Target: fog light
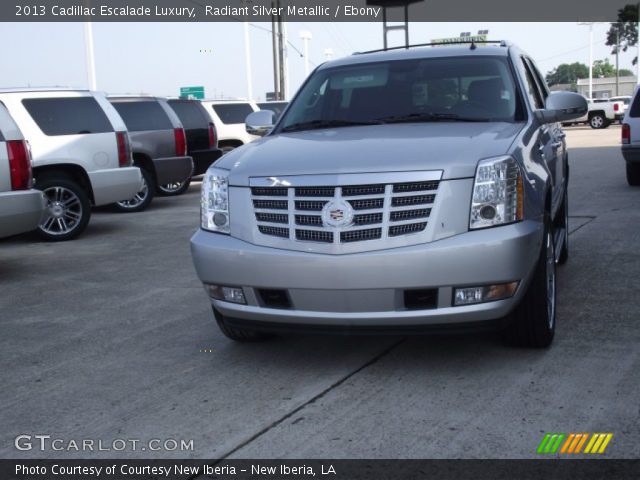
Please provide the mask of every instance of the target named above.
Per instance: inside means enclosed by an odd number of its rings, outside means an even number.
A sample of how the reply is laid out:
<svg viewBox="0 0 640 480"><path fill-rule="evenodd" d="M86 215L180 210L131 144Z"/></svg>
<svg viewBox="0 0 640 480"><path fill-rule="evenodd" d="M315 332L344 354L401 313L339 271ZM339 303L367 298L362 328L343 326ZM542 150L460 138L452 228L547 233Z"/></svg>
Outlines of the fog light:
<svg viewBox="0 0 640 480"><path fill-rule="evenodd" d="M242 304L246 304L246 300L244 296L242 288L235 287L231 287L208 284L203 284L205 290L210 297L214 299L221 300L234 303Z"/></svg>
<svg viewBox="0 0 640 480"><path fill-rule="evenodd" d="M489 285L474 287L456 288L454 292L454 306L461 306L499 300L511 297L514 295L519 282L516 281L504 284Z"/></svg>

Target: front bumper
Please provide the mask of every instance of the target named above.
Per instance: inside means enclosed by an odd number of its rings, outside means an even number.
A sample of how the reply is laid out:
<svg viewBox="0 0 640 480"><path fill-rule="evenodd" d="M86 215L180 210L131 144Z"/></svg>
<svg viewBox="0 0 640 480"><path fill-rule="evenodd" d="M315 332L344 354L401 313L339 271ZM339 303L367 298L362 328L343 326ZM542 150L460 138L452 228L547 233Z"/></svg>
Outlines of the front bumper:
<svg viewBox="0 0 640 480"><path fill-rule="evenodd" d="M38 190L32 189L31 190L0 192L0 238L35 230L41 221L46 205L46 200L42 192Z"/></svg>
<svg viewBox="0 0 640 480"><path fill-rule="evenodd" d="M194 166L193 175L195 176L204 174L207 170L215 161L221 157L222 153L220 149L216 148L212 148L207 150L203 150L191 151L190 153L193 159Z"/></svg>
<svg viewBox="0 0 640 480"><path fill-rule="evenodd" d="M227 236L199 230L191 238L191 248L195 268L201 281L208 284L242 287L248 305L237 304L211 299L214 308L227 317L249 321L313 326L392 327L463 324L490 320L506 316L521 299L527 287L540 252L543 231L542 222L530 220L511 225L470 232L425 244L379 251L341 255L317 254L258 246ZM516 295L508 299L465 306L452 306L454 287L461 287L504 283L520 281ZM437 289L437 308L418 310L404 308L404 290ZM257 289L285 289L292 308L267 308L263 305Z"/></svg>
<svg viewBox="0 0 640 480"><path fill-rule="evenodd" d="M172 183L179 183L183 182L191 177L193 170L193 161L191 156L181 156L179 157L172 157L154 158L153 162L155 170L157 184L162 185Z"/></svg>
<svg viewBox="0 0 640 480"><path fill-rule="evenodd" d="M138 167L122 167L120 168L93 171L88 173L91 183L95 205L98 206L106 205L125 200L130 199L140 190L141 182L141 174Z"/></svg>

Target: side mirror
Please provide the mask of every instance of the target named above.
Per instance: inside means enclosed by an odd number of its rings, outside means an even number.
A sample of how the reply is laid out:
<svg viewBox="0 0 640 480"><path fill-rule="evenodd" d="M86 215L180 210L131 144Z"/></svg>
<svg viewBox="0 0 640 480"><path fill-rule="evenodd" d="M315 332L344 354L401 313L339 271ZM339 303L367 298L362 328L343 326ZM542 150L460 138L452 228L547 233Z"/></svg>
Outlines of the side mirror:
<svg viewBox="0 0 640 480"><path fill-rule="evenodd" d="M537 119L543 123L563 122L585 116L588 110L588 105L587 101L583 96L573 92L560 91L551 93L546 100L544 110L538 110L536 113Z"/></svg>
<svg viewBox="0 0 640 480"><path fill-rule="evenodd" d="M245 124L245 128L248 133L253 135L262 136L266 135L274 126L274 113L270 110L260 110L251 113L246 117Z"/></svg>

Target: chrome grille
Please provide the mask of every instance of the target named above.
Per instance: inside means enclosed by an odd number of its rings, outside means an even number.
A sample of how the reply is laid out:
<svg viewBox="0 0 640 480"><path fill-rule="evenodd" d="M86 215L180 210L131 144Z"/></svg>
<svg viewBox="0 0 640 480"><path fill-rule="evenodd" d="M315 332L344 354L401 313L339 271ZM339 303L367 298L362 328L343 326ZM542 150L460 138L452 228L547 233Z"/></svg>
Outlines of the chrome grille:
<svg viewBox="0 0 640 480"><path fill-rule="evenodd" d="M313 211L321 211L324 206L328 201L296 201L295 206L296 210Z"/></svg>
<svg viewBox="0 0 640 480"><path fill-rule="evenodd" d="M412 210L403 210L395 211L391 212L390 219L393 222L405 220L417 218L422 218L429 217L431 209L414 209Z"/></svg>
<svg viewBox="0 0 640 480"><path fill-rule="evenodd" d="M421 223L398 225L389 227L389 236L396 236L403 235L411 233L415 233L423 230L426 228L427 222L421 222Z"/></svg>
<svg viewBox="0 0 640 480"><path fill-rule="evenodd" d="M257 196L287 196L288 192L286 187L253 187L251 189L252 195Z"/></svg>
<svg viewBox="0 0 640 480"><path fill-rule="evenodd" d="M275 236L279 237L288 238L289 236L289 229L282 227L276 227L260 225L258 227L260 233L267 235Z"/></svg>
<svg viewBox="0 0 640 480"><path fill-rule="evenodd" d="M321 216L317 215L295 215L295 221L296 225L311 226L317 226L322 227L322 221Z"/></svg>
<svg viewBox="0 0 640 480"><path fill-rule="evenodd" d="M300 187L295 189L295 195L298 197L333 197L335 189L334 187Z"/></svg>
<svg viewBox="0 0 640 480"><path fill-rule="evenodd" d="M279 223L288 224L288 214L265 213L261 212L256 212L255 215L258 222L273 223Z"/></svg>
<svg viewBox="0 0 640 480"><path fill-rule="evenodd" d="M419 195L415 196L408 196L394 197L392 201L392 206L396 207L399 206L407 206L416 205L431 204L435 198L435 195Z"/></svg>
<svg viewBox="0 0 640 480"><path fill-rule="evenodd" d="M372 228L374 229L354 230L348 231L344 231L340 233L340 239L342 243L372 240L381 238L382 234L382 228Z"/></svg>
<svg viewBox="0 0 640 480"><path fill-rule="evenodd" d="M297 240L306 241L318 242L331 243L333 242L333 232L320 230L310 230L296 229L295 232Z"/></svg>
<svg viewBox="0 0 640 480"><path fill-rule="evenodd" d="M382 209L384 205L384 198L378 198L374 199L352 200L348 201L354 209L357 210Z"/></svg>
<svg viewBox="0 0 640 480"><path fill-rule="evenodd" d="M339 186L315 185L299 185L287 187L252 186L250 190L257 228L259 234L300 242L313 242L321 244L343 244L401 237L426 231L440 181L419 181L414 181L399 183L368 183ZM353 214L352 221L345 225L340 225L340 216L332 219L322 210L330 202L340 202L335 205L350 205L353 211L337 212L346 216Z"/></svg>
<svg viewBox="0 0 640 480"><path fill-rule="evenodd" d="M284 200L253 200L254 208L258 209L279 210L288 210L288 201Z"/></svg>
<svg viewBox="0 0 640 480"><path fill-rule="evenodd" d="M383 216L383 212L375 213L356 215L354 217L354 224L359 225L377 224L382 222Z"/></svg>

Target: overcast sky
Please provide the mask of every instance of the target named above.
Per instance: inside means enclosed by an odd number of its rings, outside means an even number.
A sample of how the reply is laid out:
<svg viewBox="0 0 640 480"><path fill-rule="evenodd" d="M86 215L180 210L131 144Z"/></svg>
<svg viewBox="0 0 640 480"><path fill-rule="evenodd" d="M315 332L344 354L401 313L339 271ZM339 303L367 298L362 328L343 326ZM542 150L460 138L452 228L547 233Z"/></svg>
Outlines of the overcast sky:
<svg viewBox="0 0 640 480"><path fill-rule="evenodd" d="M150 93L158 95L178 95L180 86L204 85L207 97L247 98L248 91L243 24L239 22L223 23L204 23L94 23L93 28L98 89L113 93ZM0 28L0 44L11 47L2 49L2 71L0 87L33 86L67 86L84 87L88 85L85 63L83 23L1 23ZM410 23L410 43L424 43L436 38L459 36L461 32L476 32L481 29L489 29L490 39L506 39L518 45L534 58L544 74L561 63L589 62L589 26L572 23ZM304 60L296 50L303 51L300 30L310 31L313 37L309 44L311 68L325 61L324 49L332 48L335 58L348 55L355 51L363 51L382 47L382 23L309 22L286 24L288 37L292 45L288 48L290 96L294 93L304 78ZM254 100L264 100L265 92L273 90L271 23L255 23L250 25L250 52ZM605 41L609 23L593 25L594 60L609 58L614 65L615 59ZM620 67L636 71L631 62L637 51L633 50L620 56ZM400 32L391 32L389 39L392 46L403 44L404 38Z"/></svg>

